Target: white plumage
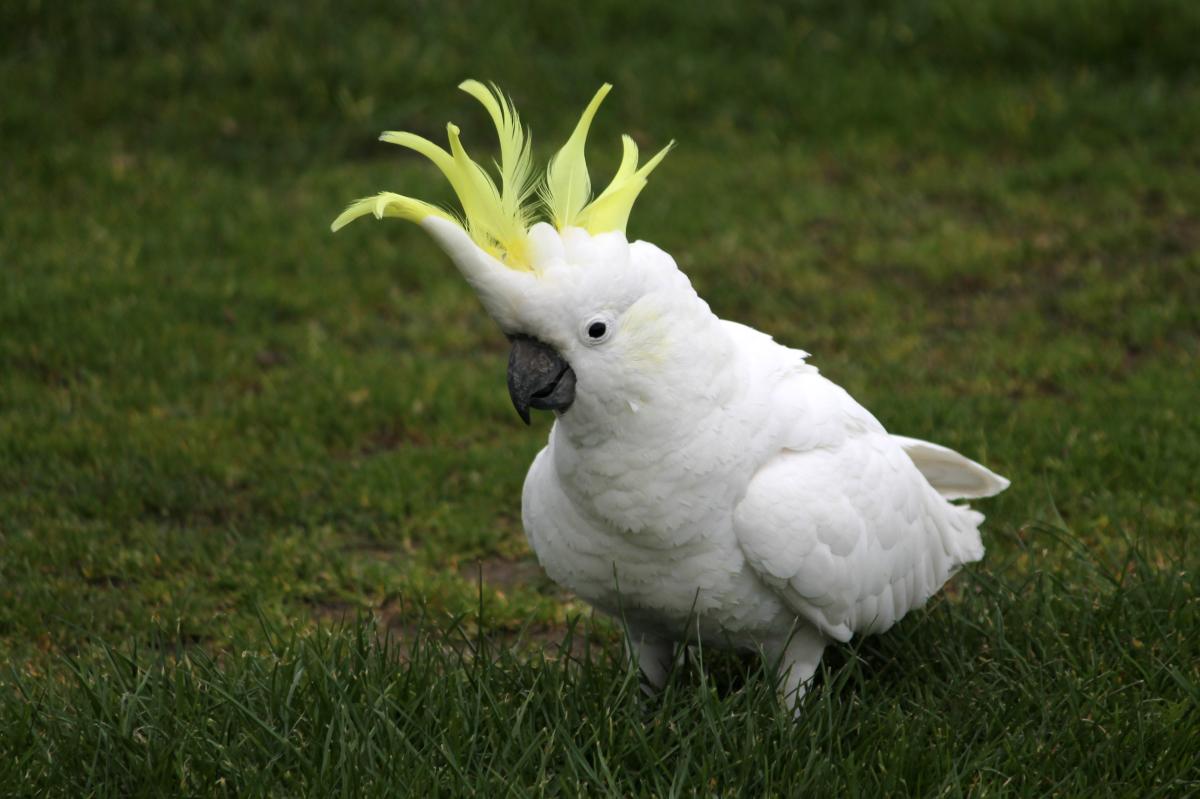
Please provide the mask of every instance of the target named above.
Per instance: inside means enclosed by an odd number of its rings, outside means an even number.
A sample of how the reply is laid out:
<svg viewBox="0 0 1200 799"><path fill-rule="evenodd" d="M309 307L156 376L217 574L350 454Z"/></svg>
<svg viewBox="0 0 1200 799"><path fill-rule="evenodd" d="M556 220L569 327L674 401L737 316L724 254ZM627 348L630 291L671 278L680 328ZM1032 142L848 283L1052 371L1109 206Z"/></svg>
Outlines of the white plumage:
<svg viewBox="0 0 1200 799"><path fill-rule="evenodd" d="M396 216L421 224L447 252L514 346L509 365L509 395L525 420L532 406L557 413L550 440L529 469L523 492L523 521L531 546L552 578L601 610L626 620L635 654L651 684L662 685L675 641L700 639L707 646L759 649L780 664L784 697L798 699L828 643L884 630L932 596L961 565L981 558L980 514L951 500L991 496L1009 485L1005 479L943 446L888 434L874 417L806 361L806 353L781 346L761 332L716 318L668 254L645 242L628 243L624 231L631 207L670 145L639 167L637 145L625 136L621 163L611 183L592 200L584 153L588 127L609 87L601 88L547 171L541 194L554 225L531 221L529 142L510 102L475 81L462 85L491 115L501 141L500 188L465 152L456 126L448 125L450 152L412 133L386 133L383 139L421 152L443 171L463 203L464 221L423 201L388 192L352 203L333 224L334 230L363 215Z"/></svg>
<svg viewBox="0 0 1200 799"><path fill-rule="evenodd" d="M593 236L573 227L561 233L542 223L532 229L534 273L478 269L479 253L455 227L434 219L425 224L470 276L488 309L510 335L530 336L553 347L576 373L575 401L557 417L548 442L528 472L523 495L523 521L532 547L549 575L592 605L626 620L643 670L653 684L662 684L674 642L698 637L708 646L760 649L781 661L786 694L794 698L813 672L828 641L846 641L855 633L882 632L937 591L960 565L981 558L980 514L949 499L992 495L1006 488L1008 481L943 446L889 435L875 418L795 351L750 328L716 318L667 254L646 242L627 243L619 232ZM605 320L610 331L603 343L591 343L585 329L595 319Z"/></svg>

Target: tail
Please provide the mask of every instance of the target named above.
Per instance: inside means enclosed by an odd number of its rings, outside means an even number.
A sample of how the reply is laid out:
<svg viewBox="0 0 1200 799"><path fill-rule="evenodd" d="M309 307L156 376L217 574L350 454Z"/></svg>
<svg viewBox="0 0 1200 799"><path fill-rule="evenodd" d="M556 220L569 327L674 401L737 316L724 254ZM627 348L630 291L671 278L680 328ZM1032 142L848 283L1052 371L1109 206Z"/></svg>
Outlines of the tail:
<svg viewBox="0 0 1200 799"><path fill-rule="evenodd" d="M946 447L920 440L892 434L892 439L901 446L917 468L938 493L948 500L983 498L993 496L1003 491L1010 485L1010 481L981 465Z"/></svg>

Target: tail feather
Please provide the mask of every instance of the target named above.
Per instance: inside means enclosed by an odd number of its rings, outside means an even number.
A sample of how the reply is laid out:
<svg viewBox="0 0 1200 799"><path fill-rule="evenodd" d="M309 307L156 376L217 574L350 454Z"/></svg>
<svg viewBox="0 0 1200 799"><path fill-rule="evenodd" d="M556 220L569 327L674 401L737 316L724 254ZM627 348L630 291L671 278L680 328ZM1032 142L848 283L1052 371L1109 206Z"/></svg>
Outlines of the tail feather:
<svg viewBox="0 0 1200 799"><path fill-rule="evenodd" d="M899 444L925 478L947 500L982 498L995 495L1003 491L1010 485L1010 481L981 465L946 447L921 440L895 435L891 438Z"/></svg>

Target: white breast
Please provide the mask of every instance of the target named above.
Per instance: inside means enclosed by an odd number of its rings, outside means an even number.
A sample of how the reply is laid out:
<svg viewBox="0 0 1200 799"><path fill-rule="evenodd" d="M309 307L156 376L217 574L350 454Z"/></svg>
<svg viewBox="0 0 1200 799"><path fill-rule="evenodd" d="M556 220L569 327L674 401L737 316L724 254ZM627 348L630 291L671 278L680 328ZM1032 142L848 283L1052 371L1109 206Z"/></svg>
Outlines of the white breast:
<svg viewBox="0 0 1200 799"><path fill-rule="evenodd" d="M752 646L765 631L787 625L792 617L775 593L765 588L747 563L734 534L732 511L750 465L704 454L731 450L715 446L714 438L730 434L715 424L682 448L661 450L637 465L610 475L604 451L589 451L584 458L554 435L532 464L523 491L523 522L531 545L550 577L598 609L666 637L680 637L691 621L704 638L737 646Z"/></svg>

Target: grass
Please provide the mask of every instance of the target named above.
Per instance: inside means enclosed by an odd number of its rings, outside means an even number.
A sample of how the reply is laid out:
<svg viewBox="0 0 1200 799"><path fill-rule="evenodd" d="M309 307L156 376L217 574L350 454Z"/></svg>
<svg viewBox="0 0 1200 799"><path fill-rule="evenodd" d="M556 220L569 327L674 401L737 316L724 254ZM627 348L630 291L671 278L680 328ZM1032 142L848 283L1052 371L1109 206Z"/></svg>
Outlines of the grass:
<svg viewBox="0 0 1200 799"><path fill-rule="evenodd" d="M333 6L194 3L167 13L141 2L73 4L68 13L25 0L0 8L0 171L5 187L0 239L0 752L0 786L29 795L500 793L690 795L776 794L1177 795L1200 790L1197 625L1200 429L1194 422L1200 310L1200 80L1193 54L1200 18L1191 4L1162 2L804 3L791 11L597 2L580 9L535 1L510 14L486 4ZM547 420L521 427L503 391L504 343L440 253L412 227L362 223L331 237L327 224L347 200L385 188L447 199L433 170L373 137L399 126L435 136L453 118L476 149L487 139L487 120L452 88L466 76L494 79L514 95L545 158L602 79L616 84L592 135L597 173L615 166L618 133L629 130L645 148L680 140L640 201L629 231L671 251L718 314L752 324L804 350L893 430L950 444L1014 479L1010 491L986 503L988 558L889 634L834 652L798 726L777 710L757 665L708 655L646 702L619 658L619 633L539 576L522 537L518 500L525 467L546 438Z"/></svg>
<svg viewBox="0 0 1200 799"><path fill-rule="evenodd" d="M755 663L717 661L715 674L702 671L711 656L678 673L662 696L643 701L637 678L612 648L580 651L578 658L520 657L461 627L450 638L410 635L399 653L395 641L379 643L372 623L296 639L265 630L266 653L165 655L161 643L150 652L105 650L103 662L88 668L72 663L68 683L49 689L24 683L22 707L6 706L21 758L2 772L7 784L67 783L75 794L142 795L167 787L193 794L350 795L438 794L461 795L801 795L829 792L872 795L999 794L1081 795L1094 789L1101 774L1109 791L1133 796L1181 795L1194 786L1200 753L1183 728L1194 721L1197 690L1186 670L1200 649L1178 626L1196 623L1195 582L1171 573L1114 584L1095 572L1087 595L1044 574L1015 587L977 576L965 581L973 600L954 606L942 602L918 622L839 654L806 704L800 727L779 711L771 680ZM66 781L57 761L88 765ZM1188 618L1170 619L1169 607L1181 607Z"/></svg>

